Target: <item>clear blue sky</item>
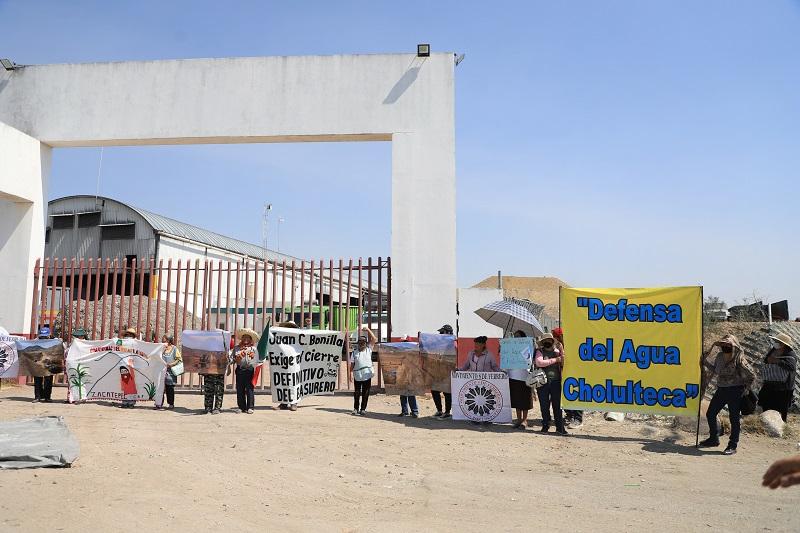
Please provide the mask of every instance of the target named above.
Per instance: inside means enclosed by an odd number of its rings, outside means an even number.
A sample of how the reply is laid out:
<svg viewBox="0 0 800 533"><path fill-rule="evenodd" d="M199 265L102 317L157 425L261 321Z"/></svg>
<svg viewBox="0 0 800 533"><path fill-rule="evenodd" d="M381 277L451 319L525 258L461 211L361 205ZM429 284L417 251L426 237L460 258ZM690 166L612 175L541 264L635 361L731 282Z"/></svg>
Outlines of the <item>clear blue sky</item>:
<svg viewBox="0 0 800 533"><path fill-rule="evenodd" d="M732 304L753 292L771 299L789 298L795 315L800 315L800 184L800 2L794 0L499 2L160 2L0 1L0 55L24 64L174 58L391 52L413 52L418 42L430 42L434 50L467 53L457 72L458 284L467 286L500 269L508 275L555 275L576 286L636 286L699 284ZM388 143L109 148L104 151L101 193L251 242L261 241L261 204L270 201L285 220L281 232L281 251L304 257L388 255L390 247L390 147ZM50 197L95 192L99 149L56 149ZM219 192L195 186L219 182Z"/></svg>

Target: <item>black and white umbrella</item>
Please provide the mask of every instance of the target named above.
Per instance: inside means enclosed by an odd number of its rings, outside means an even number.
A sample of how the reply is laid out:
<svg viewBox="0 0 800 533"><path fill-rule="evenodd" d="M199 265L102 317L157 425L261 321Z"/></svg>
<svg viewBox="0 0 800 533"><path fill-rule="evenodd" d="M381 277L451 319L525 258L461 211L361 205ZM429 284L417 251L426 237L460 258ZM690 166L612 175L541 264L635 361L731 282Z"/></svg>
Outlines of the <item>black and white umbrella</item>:
<svg viewBox="0 0 800 533"><path fill-rule="evenodd" d="M475 313L489 323L503 329L505 333L521 330L531 337L538 337L544 333L544 329L531 311L519 303L512 300L501 300L489 304L475 311Z"/></svg>

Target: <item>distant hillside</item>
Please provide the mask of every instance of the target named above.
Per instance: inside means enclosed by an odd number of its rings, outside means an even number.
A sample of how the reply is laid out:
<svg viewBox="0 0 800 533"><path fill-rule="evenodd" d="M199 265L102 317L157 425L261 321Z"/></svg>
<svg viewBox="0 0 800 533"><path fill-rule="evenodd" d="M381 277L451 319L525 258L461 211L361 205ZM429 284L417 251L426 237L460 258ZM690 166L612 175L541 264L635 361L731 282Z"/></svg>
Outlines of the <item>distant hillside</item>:
<svg viewBox="0 0 800 533"><path fill-rule="evenodd" d="M556 320L559 316L559 286L570 287L565 282L555 277L536 277L502 276L504 296L527 299L545 306L545 312ZM477 288L497 288L497 276L490 276L472 287Z"/></svg>

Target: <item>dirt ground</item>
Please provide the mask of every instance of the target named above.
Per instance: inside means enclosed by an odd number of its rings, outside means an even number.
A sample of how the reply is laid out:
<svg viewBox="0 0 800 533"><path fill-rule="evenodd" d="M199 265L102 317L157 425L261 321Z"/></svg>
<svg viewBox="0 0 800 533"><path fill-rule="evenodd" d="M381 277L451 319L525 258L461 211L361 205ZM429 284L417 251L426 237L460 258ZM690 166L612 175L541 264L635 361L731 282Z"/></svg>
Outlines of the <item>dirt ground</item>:
<svg viewBox="0 0 800 533"><path fill-rule="evenodd" d="M232 412L235 396L227 393L221 415L199 415L202 400L199 394L178 394L176 411L157 412L143 406L124 411L105 404L32 404L32 388L4 386L0 396L0 420L60 414L79 440L82 453L72 468L0 471L0 531L206 531L219 528L229 531L281 530L294 531L625 531L663 526L672 531L800 531L800 488L772 492L759 486L762 473L773 460L796 451L797 441L744 434L737 456L724 457L719 450L698 452L692 446L695 436L642 422L609 423L594 415L568 438L505 426L474 427L462 422L434 420L431 400L421 400L421 418L398 418L398 397L374 396L370 401L370 414L365 418L350 416L351 396L309 397L297 412L273 410L268 396L258 395L255 415ZM55 388L54 399L64 400L65 388Z"/></svg>

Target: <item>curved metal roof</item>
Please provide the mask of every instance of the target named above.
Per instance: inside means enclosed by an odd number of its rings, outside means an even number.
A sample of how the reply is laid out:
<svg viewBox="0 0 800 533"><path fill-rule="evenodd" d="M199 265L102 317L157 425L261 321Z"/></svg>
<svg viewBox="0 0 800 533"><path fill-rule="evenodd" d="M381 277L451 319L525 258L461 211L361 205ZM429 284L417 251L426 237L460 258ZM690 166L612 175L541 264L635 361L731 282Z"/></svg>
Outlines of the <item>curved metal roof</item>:
<svg viewBox="0 0 800 533"><path fill-rule="evenodd" d="M134 211L144 218L152 227L156 233L179 238L195 242L199 244L262 260L279 261L285 260L289 261L301 259L271 250L266 250L260 246L232 238L155 213L137 207L113 198L103 197L96 197L100 199L113 201ZM96 198L92 195L74 195L51 200L50 203L76 198Z"/></svg>

